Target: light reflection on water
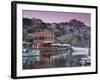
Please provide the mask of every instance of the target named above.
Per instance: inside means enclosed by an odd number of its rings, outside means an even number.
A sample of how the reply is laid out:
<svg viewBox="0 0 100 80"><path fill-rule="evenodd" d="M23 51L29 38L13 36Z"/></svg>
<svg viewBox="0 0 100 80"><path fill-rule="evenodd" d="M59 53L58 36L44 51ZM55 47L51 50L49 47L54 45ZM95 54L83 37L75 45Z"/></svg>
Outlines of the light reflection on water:
<svg viewBox="0 0 100 80"><path fill-rule="evenodd" d="M65 50L61 51L57 50L44 50L40 49L42 50L38 50L40 55L29 56L27 57L24 56L23 59L23 69L33 69L46 68L50 68L65 67L72 67L81 66L79 63L79 62L82 57L86 57L83 55L75 56L77 55L72 56L72 52L73 54L72 50Z"/></svg>

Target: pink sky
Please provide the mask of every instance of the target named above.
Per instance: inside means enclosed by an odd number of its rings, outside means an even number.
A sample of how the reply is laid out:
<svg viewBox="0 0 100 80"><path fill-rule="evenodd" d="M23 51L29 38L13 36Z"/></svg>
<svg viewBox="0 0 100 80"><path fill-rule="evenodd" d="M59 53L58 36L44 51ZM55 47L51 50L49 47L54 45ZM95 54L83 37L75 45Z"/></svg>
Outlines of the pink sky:
<svg viewBox="0 0 100 80"><path fill-rule="evenodd" d="M82 21L83 22L88 26L92 25L90 23L91 18L91 14L89 13L80 13L76 12L78 13L66 12L61 12L47 11L41 11L27 10L23 10L23 16L24 18L28 18L32 19L33 18L37 18L43 20L43 22L50 23L55 23L64 22L68 22L72 19L76 19Z"/></svg>

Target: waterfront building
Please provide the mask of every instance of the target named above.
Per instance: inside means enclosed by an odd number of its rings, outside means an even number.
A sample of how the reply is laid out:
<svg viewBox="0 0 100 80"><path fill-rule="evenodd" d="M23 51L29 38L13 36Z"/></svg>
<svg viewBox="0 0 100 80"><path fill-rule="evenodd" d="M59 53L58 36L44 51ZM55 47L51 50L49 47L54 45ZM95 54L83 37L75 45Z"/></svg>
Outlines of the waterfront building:
<svg viewBox="0 0 100 80"><path fill-rule="evenodd" d="M33 47L38 48L47 47L51 44L54 43L55 38L54 40L54 34L49 31L50 30L44 29L46 30L35 32L33 34Z"/></svg>

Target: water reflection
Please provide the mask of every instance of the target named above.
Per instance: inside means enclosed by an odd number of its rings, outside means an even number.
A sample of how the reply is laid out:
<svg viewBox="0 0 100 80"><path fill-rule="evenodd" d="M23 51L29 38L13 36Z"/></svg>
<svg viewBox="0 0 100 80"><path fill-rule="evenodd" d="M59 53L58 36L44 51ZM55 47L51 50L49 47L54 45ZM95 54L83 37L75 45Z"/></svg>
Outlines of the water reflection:
<svg viewBox="0 0 100 80"><path fill-rule="evenodd" d="M56 49L50 50L52 49L33 49L30 51L29 52L28 56L26 52L26 55L24 52L23 57L23 69L33 69L46 68L50 68L65 67L71 67L82 66L80 63L81 59L87 56L85 55L73 55L73 53L72 49L57 50Z"/></svg>

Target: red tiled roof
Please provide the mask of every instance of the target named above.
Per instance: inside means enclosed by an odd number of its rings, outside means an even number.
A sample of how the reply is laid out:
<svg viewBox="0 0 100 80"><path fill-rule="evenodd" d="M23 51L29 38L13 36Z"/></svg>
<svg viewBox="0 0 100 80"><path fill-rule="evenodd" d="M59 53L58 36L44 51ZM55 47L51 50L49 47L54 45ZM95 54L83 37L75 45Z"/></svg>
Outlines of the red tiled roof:
<svg viewBox="0 0 100 80"><path fill-rule="evenodd" d="M51 31L50 33L46 28L44 31L36 32L34 32L34 34L38 34L47 35L52 35Z"/></svg>

